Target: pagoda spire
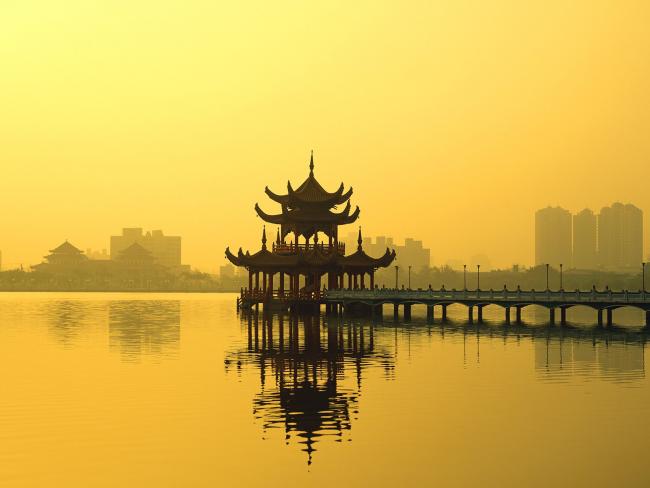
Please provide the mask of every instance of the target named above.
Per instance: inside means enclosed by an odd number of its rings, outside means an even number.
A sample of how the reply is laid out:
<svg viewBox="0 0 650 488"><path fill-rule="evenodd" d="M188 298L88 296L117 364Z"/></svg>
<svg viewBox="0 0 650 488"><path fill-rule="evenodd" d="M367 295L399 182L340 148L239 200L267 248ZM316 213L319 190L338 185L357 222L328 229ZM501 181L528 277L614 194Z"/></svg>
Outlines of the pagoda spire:
<svg viewBox="0 0 650 488"><path fill-rule="evenodd" d="M265 250L267 249L266 242L267 244L267 239L266 235L265 226L263 226L263 232L261 241L262 243L262 249Z"/></svg>
<svg viewBox="0 0 650 488"><path fill-rule="evenodd" d="M276 242L278 245L281 244L280 229L278 226L277 231Z"/></svg>
<svg viewBox="0 0 650 488"><path fill-rule="evenodd" d="M358 241L357 239L358 245L358 251L362 251L363 249L362 243L363 243L361 228L361 226L359 226L358 237Z"/></svg>
<svg viewBox="0 0 650 488"><path fill-rule="evenodd" d="M313 176L314 165L313 154L313 150L311 150L310 165L310 176Z"/></svg>

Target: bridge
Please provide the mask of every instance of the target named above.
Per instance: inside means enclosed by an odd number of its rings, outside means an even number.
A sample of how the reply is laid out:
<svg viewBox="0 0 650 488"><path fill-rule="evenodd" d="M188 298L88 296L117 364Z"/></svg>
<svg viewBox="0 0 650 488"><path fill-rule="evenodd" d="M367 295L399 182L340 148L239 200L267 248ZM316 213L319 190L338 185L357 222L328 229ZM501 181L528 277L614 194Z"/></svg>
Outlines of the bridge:
<svg viewBox="0 0 650 488"><path fill-rule="evenodd" d="M412 306L418 304L427 306L427 319L433 322L435 306L441 307L443 321L447 319L447 306L460 303L468 308L468 322L473 323L475 308L478 322L482 321L482 311L485 306L494 305L502 307L505 312L505 322L509 325L511 318L511 309L515 309L515 321L521 324L521 311L525 306L536 305L547 308L549 312L549 322L554 325L556 317L556 310L560 310L560 323L566 325L566 310L572 307L585 306L594 309L597 313L598 325L603 325L603 313L606 313L606 325L612 325L614 310L624 307L633 307L644 311L646 327L650 327L650 291L599 291L595 289L588 291L547 290L543 291L504 290L449 290L441 289L415 290L381 289L375 288L354 290L338 289L325 291L321 297L329 312L368 309L372 315L383 313L383 304L393 305L395 318L398 319L399 307L403 306L403 315L406 320L410 319Z"/></svg>

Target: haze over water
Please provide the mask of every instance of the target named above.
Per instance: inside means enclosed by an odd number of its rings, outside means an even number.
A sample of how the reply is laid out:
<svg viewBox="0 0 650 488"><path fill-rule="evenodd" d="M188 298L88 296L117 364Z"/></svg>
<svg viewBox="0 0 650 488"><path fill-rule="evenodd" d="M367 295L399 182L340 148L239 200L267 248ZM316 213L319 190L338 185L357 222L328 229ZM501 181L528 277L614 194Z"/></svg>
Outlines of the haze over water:
<svg viewBox="0 0 650 488"><path fill-rule="evenodd" d="M451 323L427 325L416 306L411 324L395 322L387 315L380 324L361 319L326 317L294 320L289 316L248 318L235 312L235 295L75 294L0 294L0 486L301 486L331 483L365 486L471 485L572 486L644 486L650 392L645 371L645 338L636 315L615 314L619 326L610 331L583 324L564 328L542 324L547 313L523 312L527 327L503 326L500 311L486 308L484 326L464 324L465 310L450 308ZM574 313L569 321L589 323L595 317Z"/></svg>

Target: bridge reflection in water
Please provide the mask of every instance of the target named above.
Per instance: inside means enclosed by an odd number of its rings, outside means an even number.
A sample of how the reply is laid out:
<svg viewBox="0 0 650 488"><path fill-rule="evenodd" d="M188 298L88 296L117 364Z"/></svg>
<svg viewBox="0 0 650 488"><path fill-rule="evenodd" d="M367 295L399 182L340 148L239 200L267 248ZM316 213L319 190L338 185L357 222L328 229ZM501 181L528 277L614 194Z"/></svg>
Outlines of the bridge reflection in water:
<svg viewBox="0 0 650 488"><path fill-rule="evenodd" d="M495 326L454 322L435 324L417 318L409 322L399 323L376 321L366 318L346 318L329 315L260 314L244 313L241 317L246 347L227 353L225 361L226 371L240 371L248 366L255 368L259 374L260 390L253 399L253 415L261 422L264 433L271 429L284 429L286 445L298 444L306 454L310 465L318 442L351 440L351 430L356 419L363 378L372 370L380 370L385 380L395 379L398 349L427 341L444 341L463 342L461 362L466 363L471 340L476 344L476 364L480 363L480 342L501 341L518 347L524 341L531 341L535 372L541 381L562 381L576 375L608 381L631 382L644 378L644 357L646 330L633 330L618 328Z"/></svg>

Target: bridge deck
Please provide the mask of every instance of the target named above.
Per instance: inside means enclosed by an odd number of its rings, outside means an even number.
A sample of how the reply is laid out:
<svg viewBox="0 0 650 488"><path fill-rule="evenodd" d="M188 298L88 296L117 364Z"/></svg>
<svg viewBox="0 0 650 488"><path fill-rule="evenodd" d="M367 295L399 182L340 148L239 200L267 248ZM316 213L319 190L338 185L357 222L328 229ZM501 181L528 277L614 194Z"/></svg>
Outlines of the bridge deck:
<svg viewBox="0 0 650 488"><path fill-rule="evenodd" d="M352 303L360 303L370 305L378 305L383 303L404 304L421 304L432 305L458 303L470 306L481 306L493 304L508 307L520 307L530 305L539 305L549 308L563 308L579 305L583 305L598 309L607 309L628 306L637 307L644 310L650 310L650 293L641 291L549 291L471 290L410 290L376 289L374 290L331 290L326 292L324 296L324 302L341 304Z"/></svg>

